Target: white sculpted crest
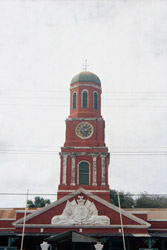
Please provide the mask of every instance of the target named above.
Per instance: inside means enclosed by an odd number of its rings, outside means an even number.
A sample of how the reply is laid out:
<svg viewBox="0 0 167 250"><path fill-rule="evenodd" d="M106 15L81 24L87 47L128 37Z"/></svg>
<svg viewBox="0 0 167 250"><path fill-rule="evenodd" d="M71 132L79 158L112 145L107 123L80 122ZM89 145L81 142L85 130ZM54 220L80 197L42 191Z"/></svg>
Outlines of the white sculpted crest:
<svg viewBox="0 0 167 250"><path fill-rule="evenodd" d="M95 225L110 225L110 219L106 216L100 216L98 215L98 211L96 207L93 202L91 202L88 200L84 200L82 196L78 196L79 199L78 199L76 203L75 199L70 202L68 200L62 214L57 216L54 216L51 221L52 224L62 224L60 225L67 224L72 224L72 225L76 224Z"/></svg>

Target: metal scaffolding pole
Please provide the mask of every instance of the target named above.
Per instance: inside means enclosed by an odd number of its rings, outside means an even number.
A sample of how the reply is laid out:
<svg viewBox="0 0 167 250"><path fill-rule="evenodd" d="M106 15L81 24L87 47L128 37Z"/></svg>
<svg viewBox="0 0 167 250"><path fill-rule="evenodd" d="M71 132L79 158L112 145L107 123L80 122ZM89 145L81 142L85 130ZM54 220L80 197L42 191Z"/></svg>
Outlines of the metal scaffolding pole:
<svg viewBox="0 0 167 250"><path fill-rule="evenodd" d="M117 192L118 198L118 202L120 215L121 229L123 244L124 250L126 250L125 240L124 233L123 223L121 210L120 201L119 192Z"/></svg>

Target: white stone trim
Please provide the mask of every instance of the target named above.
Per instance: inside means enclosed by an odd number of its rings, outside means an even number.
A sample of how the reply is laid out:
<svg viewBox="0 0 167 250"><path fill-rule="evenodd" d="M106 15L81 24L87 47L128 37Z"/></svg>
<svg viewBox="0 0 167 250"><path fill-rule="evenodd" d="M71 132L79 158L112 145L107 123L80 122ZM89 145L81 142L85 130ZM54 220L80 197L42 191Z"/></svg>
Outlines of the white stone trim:
<svg viewBox="0 0 167 250"><path fill-rule="evenodd" d="M38 209L39 209L38 207L37 209L31 210L27 209L26 211L27 213L31 213L37 210ZM24 213L25 212L25 208L24 210L16 210L16 213Z"/></svg>
<svg viewBox="0 0 167 250"><path fill-rule="evenodd" d="M131 234L135 237L152 237L148 234Z"/></svg>
<svg viewBox="0 0 167 250"><path fill-rule="evenodd" d="M165 223L167 220L167 219L150 219L147 221L153 222L151 221L156 221L160 222L164 221Z"/></svg>
<svg viewBox="0 0 167 250"><path fill-rule="evenodd" d="M92 121L90 120L104 121L104 119L103 118L95 117L88 118L86 117L81 117L79 118L67 118L66 121L74 121L85 120Z"/></svg>
<svg viewBox="0 0 167 250"><path fill-rule="evenodd" d="M86 190L89 192L95 192L100 193L98 192L107 193L105 192L109 193L111 191L105 190ZM66 192L68 193L71 192L69 193L74 192L77 190L59 190L59 192Z"/></svg>
<svg viewBox="0 0 167 250"><path fill-rule="evenodd" d="M102 186L106 185L106 180L105 165L105 161L106 155L102 154L100 155L101 159L101 185L104 185Z"/></svg>
<svg viewBox="0 0 167 250"><path fill-rule="evenodd" d="M71 185L76 185L75 180L75 165L76 155L74 154L73 153L71 157L72 159L72 164L71 177Z"/></svg>
<svg viewBox="0 0 167 250"><path fill-rule="evenodd" d="M77 84L76 82L76 85L70 87L70 91L71 90L78 87L93 87L98 89L101 90L101 87L99 86L97 86L93 84Z"/></svg>
<svg viewBox="0 0 167 250"><path fill-rule="evenodd" d="M146 211L132 211L124 209L126 210L124 211L127 211L133 214L148 214L148 212Z"/></svg>
<svg viewBox="0 0 167 250"><path fill-rule="evenodd" d="M62 185L66 185L66 181L67 171L67 160L68 154L62 154L63 160L63 176Z"/></svg>
<svg viewBox="0 0 167 250"><path fill-rule="evenodd" d="M93 162L93 181L92 185L95 186L97 186L97 161L96 163L98 154L92 154Z"/></svg>
<svg viewBox="0 0 167 250"><path fill-rule="evenodd" d="M63 225L47 224L25 224L25 228L82 228L80 227L85 228L90 228L90 227L91 226L91 228L118 228L121 229L121 225L83 225L85 224L75 225ZM123 225L124 228L133 228L142 229L149 228L145 225ZM21 224L17 224L16 227L19 228L24 226Z"/></svg>

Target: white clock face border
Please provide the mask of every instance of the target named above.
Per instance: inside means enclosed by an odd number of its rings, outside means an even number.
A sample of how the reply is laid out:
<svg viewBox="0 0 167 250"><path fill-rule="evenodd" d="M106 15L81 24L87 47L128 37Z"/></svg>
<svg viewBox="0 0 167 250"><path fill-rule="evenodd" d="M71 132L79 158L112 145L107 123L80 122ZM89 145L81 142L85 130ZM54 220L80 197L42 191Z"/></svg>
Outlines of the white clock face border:
<svg viewBox="0 0 167 250"><path fill-rule="evenodd" d="M88 122L82 122L78 124L75 129L75 133L78 137L82 139L86 139L90 138L93 134L94 133L94 129L92 124ZM85 137L79 134L79 131L80 127L82 124L86 124L90 127L91 131L90 135L89 135Z"/></svg>

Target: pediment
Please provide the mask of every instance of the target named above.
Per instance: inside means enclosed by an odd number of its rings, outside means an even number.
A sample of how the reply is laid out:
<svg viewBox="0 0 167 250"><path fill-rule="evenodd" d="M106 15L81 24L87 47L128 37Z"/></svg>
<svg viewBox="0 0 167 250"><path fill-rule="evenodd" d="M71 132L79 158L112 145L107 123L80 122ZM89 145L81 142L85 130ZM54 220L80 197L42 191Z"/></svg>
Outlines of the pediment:
<svg viewBox="0 0 167 250"><path fill-rule="evenodd" d="M30 214L26 216L25 221L27 227L63 227L69 227L74 228L82 225L82 227L103 227L107 228L112 227L120 227L120 212L119 208L114 205L82 188L79 189L50 204L45 207ZM143 220L122 209L121 208L121 212L124 226L128 226L142 228L147 228L151 225ZM16 227L20 227L23 225L24 219L22 218L12 223Z"/></svg>

